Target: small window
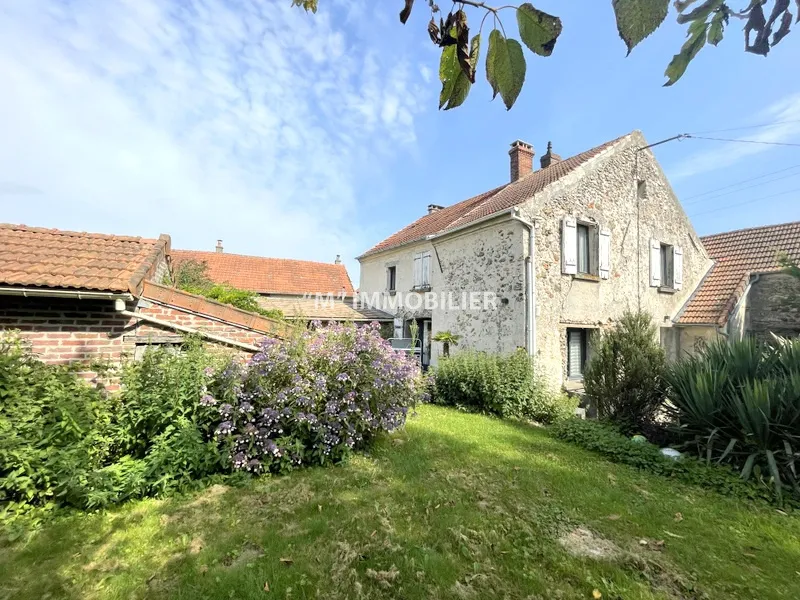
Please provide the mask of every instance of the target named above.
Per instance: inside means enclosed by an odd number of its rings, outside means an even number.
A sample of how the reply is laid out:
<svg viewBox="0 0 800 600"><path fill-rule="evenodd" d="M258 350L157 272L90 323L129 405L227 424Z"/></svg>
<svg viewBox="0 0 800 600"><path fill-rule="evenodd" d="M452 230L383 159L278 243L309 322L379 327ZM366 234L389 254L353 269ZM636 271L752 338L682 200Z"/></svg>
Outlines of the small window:
<svg viewBox="0 0 800 600"><path fill-rule="evenodd" d="M670 288L674 288L674 250L673 246L665 244L661 244L660 248L661 266L661 275L662 279L661 284L663 287Z"/></svg>
<svg viewBox="0 0 800 600"><path fill-rule="evenodd" d="M647 199L647 185L645 180L637 180L637 195L640 200Z"/></svg>
<svg viewBox="0 0 800 600"><path fill-rule="evenodd" d="M578 273L586 274L590 273L591 260L590 259L590 235L589 226L582 224L577 224L577 247L578 265L577 267Z"/></svg>
<svg viewBox="0 0 800 600"><path fill-rule="evenodd" d="M578 380L583 379L584 372L588 350L588 333L586 329L567 329L567 374L568 378Z"/></svg>
<svg viewBox="0 0 800 600"><path fill-rule="evenodd" d="M396 266L388 266L387 269L387 290L391 292L396 291Z"/></svg>

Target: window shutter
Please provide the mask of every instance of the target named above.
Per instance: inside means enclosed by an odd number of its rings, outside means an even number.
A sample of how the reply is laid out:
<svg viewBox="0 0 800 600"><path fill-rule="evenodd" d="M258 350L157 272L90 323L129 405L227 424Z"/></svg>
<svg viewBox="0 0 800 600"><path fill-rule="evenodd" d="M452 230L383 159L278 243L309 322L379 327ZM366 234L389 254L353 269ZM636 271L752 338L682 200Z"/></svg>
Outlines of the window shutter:
<svg viewBox="0 0 800 600"><path fill-rule="evenodd" d="M414 281L414 287L418 287L421 285L422 277L422 255L416 255L414 259L414 275L413 273Z"/></svg>
<svg viewBox="0 0 800 600"><path fill-rule="evenodd" d="M599 235L599 276L603 279L609 279L610 275L610 238L611 232L607 229L601 229Z"/></svg>
<svg viewBox="0 0 800 600"><path fill-rule="evenodd" d="M661 284L661 245L659 241L651 238L650 243L650 287L659 287Z"/></svg>
<svg viewBox="0 0 800 600"><path fill-rule="evenodd" d="M673 272L673 279L674 287L677 291L682 289L683 252L681 247L675 245L674 249Z"/></svg>
<svg viewBox="0 0 800 600"><path fill-rule="evenodd" d="M430 253L426 253L422 255L422 274L421 285L430 285Z"/></svg>
<svg viewBox="0 0 800 600"><path fill-rule="evenodd" d="M565 216L562 220L562 272L565 274L577 274L577 223L575 218L570 216Z"/></svg>

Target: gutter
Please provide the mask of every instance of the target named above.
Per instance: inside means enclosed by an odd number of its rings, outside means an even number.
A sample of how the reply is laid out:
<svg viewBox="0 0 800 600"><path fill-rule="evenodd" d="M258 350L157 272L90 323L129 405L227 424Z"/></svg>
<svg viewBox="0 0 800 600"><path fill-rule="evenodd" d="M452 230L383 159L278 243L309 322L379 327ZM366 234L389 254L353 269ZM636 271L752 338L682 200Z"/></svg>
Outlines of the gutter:
<svg viewBox="0 0 800 600"><path fill-rule="evenodd" d="M124 304L115 302L115 308L118 314L131 318L146 321L173 330L193 335L197 335L203 338L220 343L236 347L253 352L259 352L260 348L254 345L236 341L213 334L170 322L140 313L124 310L120 310L120 306L124 307Z"/></svg>
<svg viewBox="0 0 800 600"><path fill-rule="evenodd" d="M40 297L69 298L83 300L116 300L133 301L134 297L131 293L125 292L110 292L96 291L70 290L0 286L0 295L31 297Z"/></svg>
<svg viewBox="0 0 800 600"><path fill-rule="evenodd" d="M528 254L525 259L526 301L526 348L528 353L531 358L535 358L536 352L536 320L535 316L536 300L536 285L534 273L534 268L536 252L535 233L535 224L524 219L519 216L519 209L515 206L510 218L517 221L527 228L529 237Z"/></svg>

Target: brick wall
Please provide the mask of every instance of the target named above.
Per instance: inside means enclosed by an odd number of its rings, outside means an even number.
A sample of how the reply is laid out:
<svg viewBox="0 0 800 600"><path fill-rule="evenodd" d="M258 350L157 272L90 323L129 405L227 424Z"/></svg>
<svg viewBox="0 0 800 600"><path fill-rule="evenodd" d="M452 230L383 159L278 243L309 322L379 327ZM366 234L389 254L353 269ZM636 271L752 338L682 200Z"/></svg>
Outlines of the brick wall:
<svg viewBox="0 0 800 600"><path fill-rule="evenodd" d="M800 280L787 274L779 273L761 274L758 280L752 284L749 294L745 330L756 337L767 339L770 332L784 336L791 337L800 335Z"/></svg>
<svg viewBox="0 0 800 600"><path fill-rule="evenodd" d="M33 351L44 361L51 364L79 363L85 365L82 375L91 381L99 381L97 372L90 367L92 363L100 362L117 365L124 359L133 358L137 347L151 343L178 343L183 335L169 328L126 317L115 311L113 300L93 300L8 296L0 296L0 330L19 330L23 338L29 342ZM126 308L169 322L225 337L235 341L256 345L266 334L189 311L141 299L138 304L130 303ZM249 356L246 350L208 341L211 346L225 347ZM107 387L116 387L116 381L106 380Z"/></svg>

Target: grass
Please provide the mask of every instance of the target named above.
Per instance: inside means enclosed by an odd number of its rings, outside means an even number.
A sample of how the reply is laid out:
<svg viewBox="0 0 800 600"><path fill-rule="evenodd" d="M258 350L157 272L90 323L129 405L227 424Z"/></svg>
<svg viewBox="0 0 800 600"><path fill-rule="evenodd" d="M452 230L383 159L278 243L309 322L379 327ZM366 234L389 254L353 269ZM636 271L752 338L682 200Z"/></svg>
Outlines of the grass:
<svg viewBox="0 0 800 600"><path fill-rule="evenodd" d="M541 429L425 405L402 432L385 441L369 457L360 456L337 468L305 470L286 477L260 478L240 488L214 487L180 498L134 502L109 512L61 517L27 542L0 546L0 598L173 598L177 599L230 598L486 598L571 599L590 598L597 589L604 599L800 598L800 520L767 507L757 507L618 466L554 439ZM576 549L599 554L593 557L576 555ZM559 539L575 542L569 550Z"/></svg>

